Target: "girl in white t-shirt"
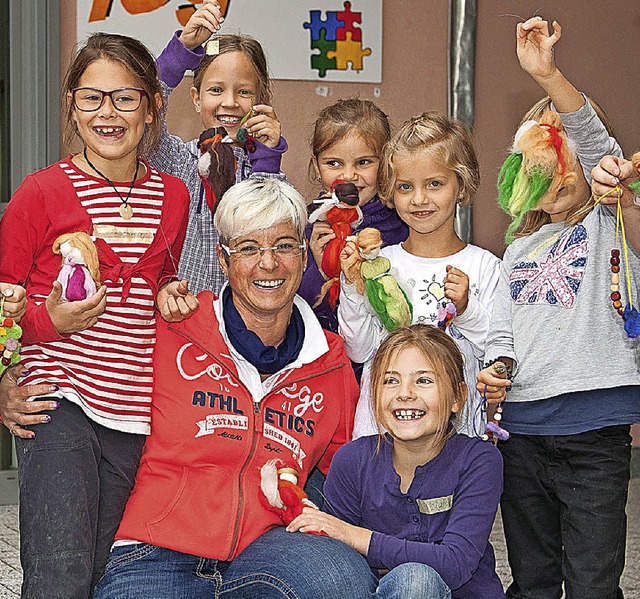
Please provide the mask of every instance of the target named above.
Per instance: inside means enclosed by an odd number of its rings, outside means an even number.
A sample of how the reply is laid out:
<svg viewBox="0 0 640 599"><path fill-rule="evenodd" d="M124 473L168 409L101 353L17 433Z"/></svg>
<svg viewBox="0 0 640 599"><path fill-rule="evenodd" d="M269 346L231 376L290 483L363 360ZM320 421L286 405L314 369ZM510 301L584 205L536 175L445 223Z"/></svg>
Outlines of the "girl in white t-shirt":
<svg viewBox="0 0 640 599"><path fill-rule="evenodd" d="M405 242L383 248L380 254L390 260L393 274L404 283L413 308L413 322L437 325L445 308L456 315L446 326L447 332L455 339L465 358L465 378L470 391L459 425L459 431L472 436L484 433L483 415L479 408L480 398L474 388L476 378L483 355L495 287L499 277L499 259L489 252L461 240L454 228L457 207L470 205L479 184L479 168L469 131L462 122L435 112L427 112L406 122L384 149L380 174L379 196L387 205L396 209L399 216L409 227L409 236ZM339 327L350 359L356 362L370 362L388 332L363 295L359 294L348 274L349 257L357 250L355 243L349 243L341 255L344 276L338 312ZM378 433L369 398L369 365L364 368L361 394L356 414L353 438Z"/></svg>

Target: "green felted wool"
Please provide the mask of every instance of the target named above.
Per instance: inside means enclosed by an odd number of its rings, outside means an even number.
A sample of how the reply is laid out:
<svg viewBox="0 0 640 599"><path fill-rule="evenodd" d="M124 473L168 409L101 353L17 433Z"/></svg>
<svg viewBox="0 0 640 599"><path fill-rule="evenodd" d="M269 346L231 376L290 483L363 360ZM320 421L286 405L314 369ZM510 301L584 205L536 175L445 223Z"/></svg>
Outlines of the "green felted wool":
<svg viewBox="0 0 640 599"><path fill-rule="evenodd" d="M386 329L392 331L399 327L411 325L412 320L412 307L410 301L393 276L388 273L390 269L390 261L384 257L379 257L373 260L364 262L361 266L361 272L365 285L365 291L371 305L380 318Z"/></svg>
<svg viewBox="0 0 640 599"><path fill-rule="evenodd" d="M509 201L512 195L514 184L521 167L523 159L522 153L513 153L507 157L501 168L498 179L498 189L499 193L498 202L502 209L509 214L511 214L509 210Z"/></svg>
<svg viewBox="0 0 640 599"><path fill-rule="evenodd" d="M360 269L362 277L366 280L373 279L389 271L390 269L390 261L384 257L380 256L373 260L365 260L361 265Z"/></svg>
<svg viewBox="0 0 640 599"><path fill-rule="evenodd" d="M514 217L514 219L508 228L505 237L506 242L509 244L514 240L513 234L520 226L524 215L537 207L540 200L547 192L553 179L537 170L533 170L529 179L528 192L528 196L523 206Z"/></svg>

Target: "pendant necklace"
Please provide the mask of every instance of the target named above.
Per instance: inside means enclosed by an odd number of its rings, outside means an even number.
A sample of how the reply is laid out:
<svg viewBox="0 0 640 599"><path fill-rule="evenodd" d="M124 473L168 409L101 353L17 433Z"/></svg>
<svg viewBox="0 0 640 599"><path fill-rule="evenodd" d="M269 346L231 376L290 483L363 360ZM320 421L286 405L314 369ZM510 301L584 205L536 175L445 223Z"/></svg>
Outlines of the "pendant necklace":
<svg viewBox="0 0 640 599"><path fill-rule="evenodd" d="M88 158L86 148L85 146L83 153L84 158L89 167L95 171L95 172L109 183L121 201L122 203L119 209L119 212L122 218L129 221L133 215L133 211L131 207L128 203L138 175L140 163L136 158L136 166L134 175L127 194L125 198L123 198L112 181L101 172L92 164Z"/></svg>

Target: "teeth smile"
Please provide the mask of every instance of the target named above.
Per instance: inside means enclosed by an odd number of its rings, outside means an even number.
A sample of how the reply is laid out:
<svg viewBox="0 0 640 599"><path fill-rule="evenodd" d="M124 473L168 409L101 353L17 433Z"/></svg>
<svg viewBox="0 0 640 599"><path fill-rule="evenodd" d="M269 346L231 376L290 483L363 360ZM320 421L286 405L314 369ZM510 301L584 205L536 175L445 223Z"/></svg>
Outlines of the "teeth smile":
<svg viewBox="0 0 640 599"><path fill-rule="evenodd" d="M395 418L399 420L415 420L419 419L424 416L426 412L422 410L408 409L400 409L393 412Z"/></svg>
<svg viewBox="0 0 640 599"><path fill-rule="evenodd" d="M107 134L120 133L124 131L124 128L120 127L95 127L94 130L100 134Z"/></svg>
<svg viewBox="0 0 640 599"><path fill-rule="evenodd" d="M275 280L255 281L254 283L257 287L270 288L275 288L280 286L284 283L284 279L277 279L279 280Z"/></svg>
<svg viewBox="0 0 640 599"><path fill-rule="evenodd" d="M238 124L242 119L242 117L221 116L217 116L217 120L222 123L224 124L233 125Z"/></svg>

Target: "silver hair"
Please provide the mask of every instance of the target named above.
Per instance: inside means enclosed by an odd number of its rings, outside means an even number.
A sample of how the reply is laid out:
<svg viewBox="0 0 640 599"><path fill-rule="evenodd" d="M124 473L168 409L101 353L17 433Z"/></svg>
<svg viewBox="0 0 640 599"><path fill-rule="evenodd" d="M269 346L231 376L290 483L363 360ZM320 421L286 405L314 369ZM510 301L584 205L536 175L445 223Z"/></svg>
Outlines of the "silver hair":
<svg viewBox="0 0 640 599"><path fill-rule="evenodd" d="M298 233L298 239L303 242L307 218L306 202L295 188L288 183L275 179L248 179L232 186L222 197L216 209L214 223L219 235L220 243L227 245L233 240L255 231L268 229L286 222L291 222Z"/></svg>

